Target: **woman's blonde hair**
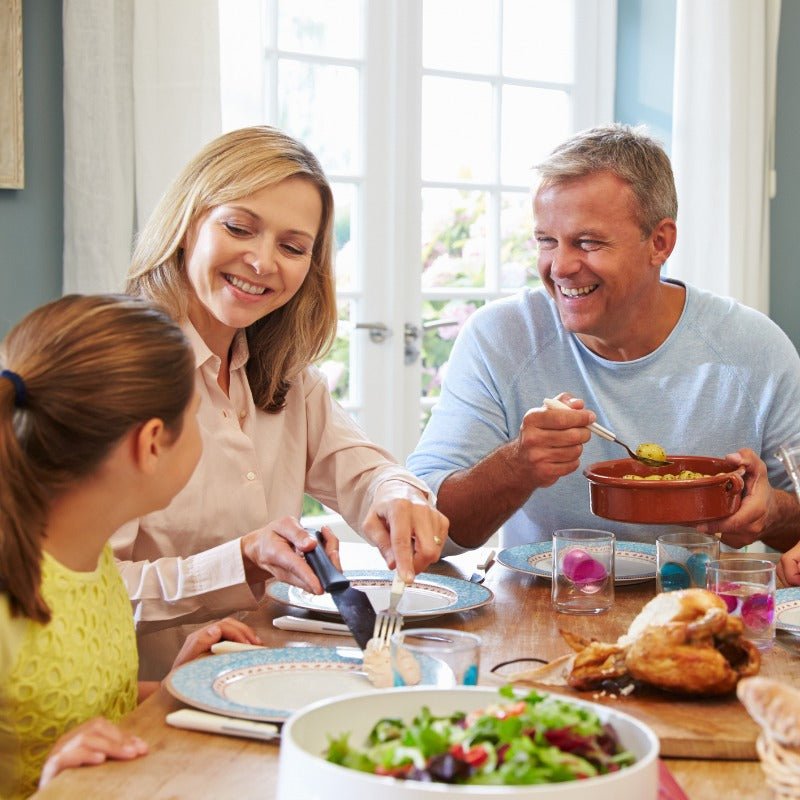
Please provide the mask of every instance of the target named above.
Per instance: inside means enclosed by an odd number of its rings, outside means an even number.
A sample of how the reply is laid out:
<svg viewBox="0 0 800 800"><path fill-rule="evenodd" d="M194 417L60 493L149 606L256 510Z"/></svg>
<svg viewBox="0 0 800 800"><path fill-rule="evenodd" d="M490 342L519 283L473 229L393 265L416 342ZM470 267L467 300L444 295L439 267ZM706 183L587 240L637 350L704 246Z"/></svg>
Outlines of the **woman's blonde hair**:
<svg viewBox="0 0 800 800"><path fill-rule="evenodd" d="M185 335L167 314L141 299L111 295L69 295L35 310L14 327L0 345L0 368L10 373L0 378L0 586L10 597L12 611L43 623L49 621L50 612L40 593L42 543L51 500L94 472L126 433L150 419L159 417L173 437L180 435L184 412L194 394L194 357Z"/></svg>
<svg viewBox="0 0 800 800"><path fill-rule="evenodd" d="M153 300L165 308L178 320L186 319L189 293L193 291L186 277L183 250L186 235L191 225L202 215L217 206L244 198L289 178L300 177L316 186L322 201L322 216L319 231L313 246L310 269L301 287L288 303L248 327L246 331L250 352L247 373L256 406L274 413L283 408L291 380L331 346L336 333L337 315L333 268L333 236L334 206L331 188L317 159L304 145L277 129L265 125L234 130L213 140L191 161L164 194L138 237L128 276L127 292Z"/></svg>

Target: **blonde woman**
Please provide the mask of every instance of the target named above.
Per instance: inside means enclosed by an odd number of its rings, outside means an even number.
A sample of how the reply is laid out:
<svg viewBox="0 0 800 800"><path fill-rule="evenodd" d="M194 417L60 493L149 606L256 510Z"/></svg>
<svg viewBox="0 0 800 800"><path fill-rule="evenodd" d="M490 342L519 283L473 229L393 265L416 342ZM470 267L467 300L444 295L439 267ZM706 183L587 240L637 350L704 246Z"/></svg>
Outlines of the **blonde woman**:
<svg viewBox="0 0 800 800"><path fill-rule="evenodd" d="M302 144L273 127L252 127L228 133L211 142L192 160L166 192L139 237L128 278L128 292L156 301L180 322L194 349L204 455L188 485L165 510L146 516L115 535L115 551L136 610L144 678L161 677L185 632L178 629L230 611L254 607L263 595L263 582L273 575L317 594L323 589L300 554L317 546L299 524L304 492L332 508L381 551L388 565L408 580L438 558L447 535L448 521L434 508L427 486L395 463L390 455L369 441L349 416L331 399L324 377L311 363L330 347L337 324L333 269L333 200L330 186L316 158ZM327 531L326 548L337 562L337 540Z"/></svg>

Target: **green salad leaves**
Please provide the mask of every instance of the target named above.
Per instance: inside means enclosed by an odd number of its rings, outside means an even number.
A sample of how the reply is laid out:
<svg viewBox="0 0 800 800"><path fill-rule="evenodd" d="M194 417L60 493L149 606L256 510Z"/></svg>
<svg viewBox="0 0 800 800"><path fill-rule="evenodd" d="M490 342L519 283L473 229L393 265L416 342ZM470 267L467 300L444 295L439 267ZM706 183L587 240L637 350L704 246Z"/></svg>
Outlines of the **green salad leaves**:
<svg viewBox="0 0 800 800"><path fill-rule="evenodd" d="M526 785L576 780L616 771L635 762L633 755L622 748L615 732L609 725L604 725L592 710L553 696L533 692L518 698L511 687L503 687L499 702L480 711L437 717L425 706L409 725L398 719L382 719L372 728L364 747L351 746L348 733L329 738L326 760L356 770L404 779L459 784Z"/></svg>

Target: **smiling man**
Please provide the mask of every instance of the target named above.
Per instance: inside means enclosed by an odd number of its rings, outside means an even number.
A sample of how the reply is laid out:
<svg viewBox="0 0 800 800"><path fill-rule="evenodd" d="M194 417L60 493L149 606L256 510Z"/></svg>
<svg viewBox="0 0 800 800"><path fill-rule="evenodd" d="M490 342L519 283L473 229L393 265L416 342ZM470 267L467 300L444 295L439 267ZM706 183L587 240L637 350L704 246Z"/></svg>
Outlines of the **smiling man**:
<svg viewBox="0 0 800 800"><path fill-rule="evenodd" d="M596 420L627 442L658 441L670 453L724 457L745 468L745 497L738 512L708 527L736 548L760 538L781 550L795 543L800 525L800 508L783 467L772 455L780 443L800 430L800 358L786 335L764 315L733 301L664 277L661 272L676 243L677 198L670 161L660 144L638 129L613 124L579 133L555 149L541 165L533 204L541 286L486 305L471 317L454 345L441 398L408 466L438 493L438 509L449 517L451 541L466 548L479 546L502 525L505 546L548 540L558 528L591 527L613 530L621 540L653 541L665 528L613 522L591 515L587 482L581 472L591 463L621 457L618 446L591 435L586 426ZM549 410L542 402L547 396L563 399L571 408Z"/></svg>

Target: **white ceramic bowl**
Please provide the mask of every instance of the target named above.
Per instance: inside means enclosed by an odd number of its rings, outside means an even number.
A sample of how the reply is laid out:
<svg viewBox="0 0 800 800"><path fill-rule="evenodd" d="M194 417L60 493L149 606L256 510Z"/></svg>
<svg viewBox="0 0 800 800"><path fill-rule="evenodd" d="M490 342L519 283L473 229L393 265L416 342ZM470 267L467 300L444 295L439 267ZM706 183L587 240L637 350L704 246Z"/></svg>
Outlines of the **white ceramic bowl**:
<svg viewBox="0 0 800 800"><path fill-rule="evenodd" d="M604 722L610 722L617 732L623 746L636 756L636 763L618 772L582 780L555 784L513 787L483 786L458 786L401 780L368 774L327 762L323 756L328 744L328 736L350 731L352 743L362 743L376 722L383 717L399 717L409 722L425 704L436 715L479 709L499 700L496 687L479 686L442 689L431 687L408 687L342 696L312 704L295 713L283 727L280 754L277 799L282 800L327 800L340 797L349 800L427 800L448 797L479 798L483 800L513 800L553 798L560 800L619 800L625 798L657 800L659 740L650 728L632 717L604 706L570 698L571 702L592 708Z"/></svg>

